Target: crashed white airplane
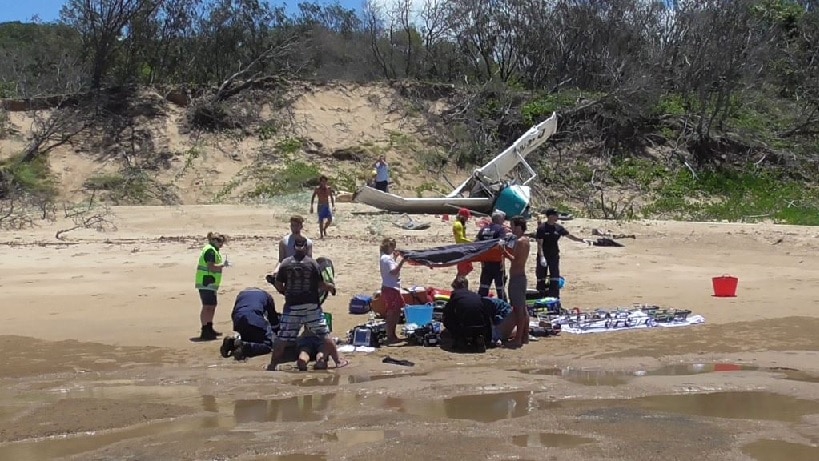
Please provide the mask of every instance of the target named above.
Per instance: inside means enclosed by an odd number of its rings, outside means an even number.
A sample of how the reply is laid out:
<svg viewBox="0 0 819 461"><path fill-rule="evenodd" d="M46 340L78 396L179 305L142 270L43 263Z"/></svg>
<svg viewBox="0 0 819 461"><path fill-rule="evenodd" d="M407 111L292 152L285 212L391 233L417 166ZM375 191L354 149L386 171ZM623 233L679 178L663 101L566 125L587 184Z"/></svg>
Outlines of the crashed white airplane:
<svg viewBox="0 0 819 461"><path fill-rule="evenodd" d="M490 214L495 210L500 210L511 216L527 213L531 196L528 184L538 176L524 158L534 151L557 131L557 116L554 112L550 118L532 127L510 146L488 163L474 171L473 175L445 197L427 198L407 198L384 192L365 185L355 193L354 201L372 206L387 211L411 214L440 214L451 213L460 208L466 208L481 214ZM518 164L522 164L529 176L520 184L508 176ZM470 185L468 196L463 196Z"/></svg>

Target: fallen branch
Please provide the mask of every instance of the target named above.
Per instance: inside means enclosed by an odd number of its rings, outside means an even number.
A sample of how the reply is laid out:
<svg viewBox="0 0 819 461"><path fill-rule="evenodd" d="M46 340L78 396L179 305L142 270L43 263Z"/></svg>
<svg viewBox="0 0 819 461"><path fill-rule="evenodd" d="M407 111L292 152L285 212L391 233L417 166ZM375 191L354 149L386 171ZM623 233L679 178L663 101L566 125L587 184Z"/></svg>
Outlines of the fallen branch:
<svg viewBox="0 0 819 461"><path fill-rule="evenodd" d="M87 203L82 208L76 209L70 209L64 205L64 211L65 217L71 219L74 225L68 228L58 230L55 235L55 239L62 240L64 235L72 231L79 229L93 229L99 232L103 232L107 230L116 230L116 226L109 218L112 213L108 207L97 207L94 201L95 198L93 194Z"/></svg>

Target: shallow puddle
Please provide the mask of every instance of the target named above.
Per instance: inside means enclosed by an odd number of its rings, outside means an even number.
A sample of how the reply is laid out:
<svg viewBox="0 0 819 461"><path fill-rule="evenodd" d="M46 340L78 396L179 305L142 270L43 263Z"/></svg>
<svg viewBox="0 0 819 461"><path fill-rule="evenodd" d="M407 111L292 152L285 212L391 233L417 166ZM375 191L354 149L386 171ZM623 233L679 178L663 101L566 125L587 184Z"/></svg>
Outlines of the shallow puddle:
<svg viewBox="0 0 819 461"><path fill-rule="evenodd" d="M331 402L335 399L335 394L324 394L322 395L305 395L282 399L250 399L234 401L234 417L237 424L241 424L261 422L297 422L320 421L324 416L320 413L329 409Z"/></svg>
<svg viewBox="0 0 819 461"><path fill-rule="evenodd" d="M185 418L173 421L152 423L126 429L93 433L73 434L69 436L29 442L15 442L0 447L0 459L4 460L25 461L35 461L70 456L98 449L124 440L163 434L182 432L193 432L208 429L233 426L232 422L215 416L201 418Z"/></svg>
<svg viewBox="0 0 819 461"><path fill-rule="evenodd" d="M632 401L643 408L657 411L698 416L737 419L770 420L789 422L799 422L803 416L819 413L819 402L766 392L718 392L716 393L651 396L636 399Z"/></svg>
<svg viewBox="0 0 819 461"><path fill-rule="evenodd" d="M417 416L439 418L467 420L486 423L502 420L522 417L548 406L546 402L536 400L532 392L524 391L502 393L458 396L439 400L417 400L387 399L386 407Z"/></svg>
<svg viewBox="0 0 819 461"><path fill-rule="evenodd" d="M427 373L399 373L395 374L363 375L340 375L332 374L317 376L311 376L295 380L289 382L289 384L299 387L311 387L334 386L350 384L356 384L382 380L416 376L423 376Z"/></svg>
<svg viewBox="0 0 819 461"><path fill-rule="evenodd" d="M689 363L687 364L677 364L664 366L660 368L652 370L635 372L634 374L641 376L666 376L693 375L707 373L723 373L728 372L751 371L781 374L783 379L811 383L819 383L819 376L795 369L782 367L761 367L747 364L725 363Z"/></svg>
<svg viewBox="0 0 819 461"><path fill-rule="evenodd" d="M782 379L812 383L819 383L819 377L796 369L773 367L760 367L746 364L724 363L685 363L664 366L656 369L629 371L620 370L586 369L569 367L565 368L552 367L517 370L510 370L532 375L557 376L574 383L592 386L615 386L627 384L632 378L646 376L683 376L712 373L751 371L775 373L784 375Z"/></svg>
<svg viewBox="0 0 819 461"><path fill-rule="evenodd" d="M572 383L590 386L617 386L627 384L634 374L614 371L610 371L597 369L584 369L568 367L566 368L554 368L536 368L521 370L515 370L526 374L548 376L558 376Z"/></svg>
<svg viewBox="0 0 819 461"><path fill-rule="evenodd" d="M97 382L85 383L68 388L59 388L52 390L55 394L73 398L112 399L138 399L142 401L154 401L164 403L173 402L182 402L195 400L201 397L200 389L195 386L174 384L164 385L144 385L136 384L132 381L118 380L119 381Z"/></svg>
<svg viewBox="0 0 819 461"><path fill-rule="evenodd" d="M782 460L795 461L812 461L819 460L819 447L776 440L760 440L746 445L742 448L743 452L758 461L778 461Z"/></svg>
<svg viewBox="0 0 819 461"><path fill-rule="evenodd" d="M581 445L594 442L594 439L569 434L555 433L536 433L532 434L522 435L512 437L513 444L520 447L537 448L545 447L562 448L574 448Z"/></svg>
<svg viewBox="0 0 819 461"><path fill-rule="evenodd" d="M352 446L360 444L380 442L386 440L397 439L400 435L400 431L369 430L347 429L342 429L325 435L321 439L331 442L336 442L346 446Z"/></svg>

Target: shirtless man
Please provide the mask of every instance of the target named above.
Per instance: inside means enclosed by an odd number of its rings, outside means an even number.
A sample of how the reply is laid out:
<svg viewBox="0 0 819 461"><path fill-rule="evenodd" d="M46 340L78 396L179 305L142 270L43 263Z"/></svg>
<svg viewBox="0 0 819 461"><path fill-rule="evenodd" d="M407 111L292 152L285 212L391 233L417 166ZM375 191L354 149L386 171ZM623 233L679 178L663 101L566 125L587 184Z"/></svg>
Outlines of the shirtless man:
<svg viewBox="0 0 819 461"><path fill-rule="evenodd" d="M318 196L318 217L320 232L320 238L323 239L326 235L327 228L332 224L333 217L332 213L335 207L334 191L328 184L328 178L325 176L321 176L319 182L319 186L315 188L311 200L310 214L314 212L313 204Z"/></svg>
<svg viewBox="0 0 819 461"><path fill-rule="evenodd" d="M508 347L520 347L529 341L529 317L526 305L526 294L527 288L526 265L530 249L530 242L526 234L526 220L521 215L511 218L511 231L516 238L511 253L506 255L511 261L509 268L509 278L507 290L509 302L512 306L516 329L514 339L507 344Z"/></svg>

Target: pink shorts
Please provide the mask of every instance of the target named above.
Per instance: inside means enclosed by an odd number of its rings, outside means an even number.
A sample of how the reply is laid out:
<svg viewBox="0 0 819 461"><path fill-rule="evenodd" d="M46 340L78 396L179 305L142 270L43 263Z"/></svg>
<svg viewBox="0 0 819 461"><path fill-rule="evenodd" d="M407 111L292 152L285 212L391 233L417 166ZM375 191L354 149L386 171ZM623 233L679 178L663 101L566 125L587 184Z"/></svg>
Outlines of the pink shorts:
<svg viewBox="0 0 819 461"><path fill-rule="evenodd" d="M398 289L385 287L382 286L381 291L381 296L383 300L386 311L391 312L400 312L400 309L404 307L405 303L403 297Z"/></svg>

